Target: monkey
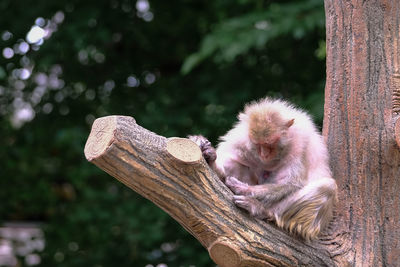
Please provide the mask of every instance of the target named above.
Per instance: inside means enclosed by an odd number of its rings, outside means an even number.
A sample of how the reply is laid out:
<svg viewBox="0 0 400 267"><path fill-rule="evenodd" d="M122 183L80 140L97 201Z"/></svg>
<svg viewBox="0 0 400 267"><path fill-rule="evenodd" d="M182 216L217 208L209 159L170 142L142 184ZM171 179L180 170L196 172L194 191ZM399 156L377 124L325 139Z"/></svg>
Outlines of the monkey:
<svg viewBox="0 0 400 267"><path fill-rule="evenodd" d="M286 101L267 97L257 101L251 102L245 106L244 110L238 114L238 120L232 129L220 138L220 142L215 150L207 139L202 136L188 136L199 145L207 162L217 175L234 194L233 199L235 205L248 211L251 216L261 219L275 222L277 226L308 241L316 239L320 233L330 222L337 197L337 186L329 167L328 151L322 136L318 131L309 114Z"/></svg>

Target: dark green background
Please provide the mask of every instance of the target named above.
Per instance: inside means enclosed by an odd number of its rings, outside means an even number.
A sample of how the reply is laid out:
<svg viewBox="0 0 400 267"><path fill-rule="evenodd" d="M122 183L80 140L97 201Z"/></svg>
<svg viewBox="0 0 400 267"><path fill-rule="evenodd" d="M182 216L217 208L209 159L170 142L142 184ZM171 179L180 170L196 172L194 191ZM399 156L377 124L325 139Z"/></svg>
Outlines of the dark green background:
<svg viewBox="0 0 400 267"><path fill-rule="evenodd" d="M133 116L140 125L163 136L183 136L202 133L214 142L231 127L237 114L246 102L268 95L288 99L312 113L318 124L322 122L325 67L324 17L323 0L266 1L248 0L231 1L149 0L150 9L141 13L137 11L137 1L121 0L59 0L55 1L41 0L30 1L2 0L0 4L0 50L26 42L26 35L35 23L52 21L58 28L40 45L30 44L29 52L16 54L9 60L0 55L0 163L0 222L39 222L45 233L46 248L40 253L42 266L143 266L164 263L170 266L214 266L204 248L178 224L158 208L85 160L82 150L94 118L113 114ZM17 127L13 119L24 104L33 107L35 117ZM37 99L38 73L57 83L43 85L43 95ZM21 79L17 70L22 68L33 68L29 79ZM64 18L61 23L55 24L55 14ZM132 88L133 77L141 84Z"/></svg>

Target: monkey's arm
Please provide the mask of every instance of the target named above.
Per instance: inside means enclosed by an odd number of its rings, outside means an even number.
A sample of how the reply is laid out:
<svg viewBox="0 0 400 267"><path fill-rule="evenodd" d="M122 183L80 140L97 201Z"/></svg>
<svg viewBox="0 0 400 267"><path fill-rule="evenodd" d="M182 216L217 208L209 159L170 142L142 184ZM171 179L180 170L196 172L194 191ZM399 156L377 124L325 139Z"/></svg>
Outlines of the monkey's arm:
<svg viewBox="0 0 400 267"><path fill-rule="evenodd" d="M304 186L303 182L301 178L305 172L303 163L299 157L291 160L289 164L275 173L269 178L271 183L266 183L255 185L250 185L242 182L243 180L237 176L227 178L226 185L237 195L242 195L249 196L267 204L271 204L282 200L287 196L292 194L300 189Z"/></svg>
<svg viewBox="0 0 400 267"><path fill-rule="evenodd" d="M300 188L292 184L268 184L256 185L252 186L242 182L237 179L233 177L227 177L226 181L226 185L235 193L233 200L236 205L246 210L253 216L260 219L276 220L273 212L271 209L271 207L280 202L285 198L295 193Z"/></svg>
<svg viewBox="0 0 400 267"><path fill-rule="evenodd" d="M196 143L200 148L202 152L203 156L211 168L225 184L226 177L232 176L236 177L240 177L241 180L249 184L255 184L257 180L247 166L238 161L236 157L231 157L236 153L231 151L232 147L226 146L216 151L208 139L201 135L191 135L187 137Z"/></svg>
<svg viewBox="0 0 400 267"><path fill-rule="evenodd" d="M280 201L287 196L292 194L296 191L300 189L300 187L291 183L279 184L271 184L253 185L249 185L240 181L234 177L227 177L226 181L226 185L237 195L242 195L251 197L256 199L262 202L271 204Z"/></svg>

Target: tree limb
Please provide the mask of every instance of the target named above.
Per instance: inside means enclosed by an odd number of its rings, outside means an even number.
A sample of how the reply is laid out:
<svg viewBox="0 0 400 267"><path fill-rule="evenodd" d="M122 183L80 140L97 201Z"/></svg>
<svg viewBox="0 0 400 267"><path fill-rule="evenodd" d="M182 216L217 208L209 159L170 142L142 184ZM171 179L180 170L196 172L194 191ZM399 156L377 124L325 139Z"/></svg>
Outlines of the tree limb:
<svg viewBox="0 0 400 267"><path fill-rule="evenodd" d="M85 155L88 160L157 205L173 217L205 247L216 264L223 267L299 266L344 266L332 253L332 239L327 235L322 242L306 243L278 229L272 224L250 217L246 212L239 209L232 203L233 194L210 169L203 158L200 150L197 145L188 139L182 138L166 138L155 134L137 125L133 118L124 116L108 116L96 120L93 125L85 147Z"/></svg>

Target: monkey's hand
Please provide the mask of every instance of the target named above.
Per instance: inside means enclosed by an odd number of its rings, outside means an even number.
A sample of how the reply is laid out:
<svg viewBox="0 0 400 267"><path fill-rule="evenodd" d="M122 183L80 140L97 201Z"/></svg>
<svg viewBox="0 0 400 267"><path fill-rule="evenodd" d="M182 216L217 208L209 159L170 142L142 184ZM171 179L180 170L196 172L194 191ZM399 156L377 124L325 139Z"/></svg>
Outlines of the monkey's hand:
<svg viewBox="0 0 400 267"><path fill-rule="evenodd" d="M237 178L230 176L228 178L227 176L225 183L231 190L231 191L237 195L250 195L251 193L251 189L249 185L240 181Z"/></svg>
<svg viewBox="0 0 400 267"><path fill-rule="evenodd" d="M234 177L231 176L226 179L225 183L235 194L233 198L235 205L246 210L254 217L261 219L273 220L274 217L267 207L266 204L257 199L255 195L253 195L254 190L252 190L252 186L249 185L240 181Z"/></svg>
<svg viewBox="0 0 400 267"><path fill-rule="evenodd" d="M210 141L208 139L201 135L189 135L188 138L197 144L200 148L202 152L203 156L207 162L208 163L214 162L215 161L217 157L216 152Z"/></svg>
<svg viewBox="0 0 400 267"><path fill-rule="evenodd" d="M246 210L250 213L251 216L261 219L273 220L273 216L260 201L250 196L236 195L235 194L233 198L235 205Z"/></svg>

